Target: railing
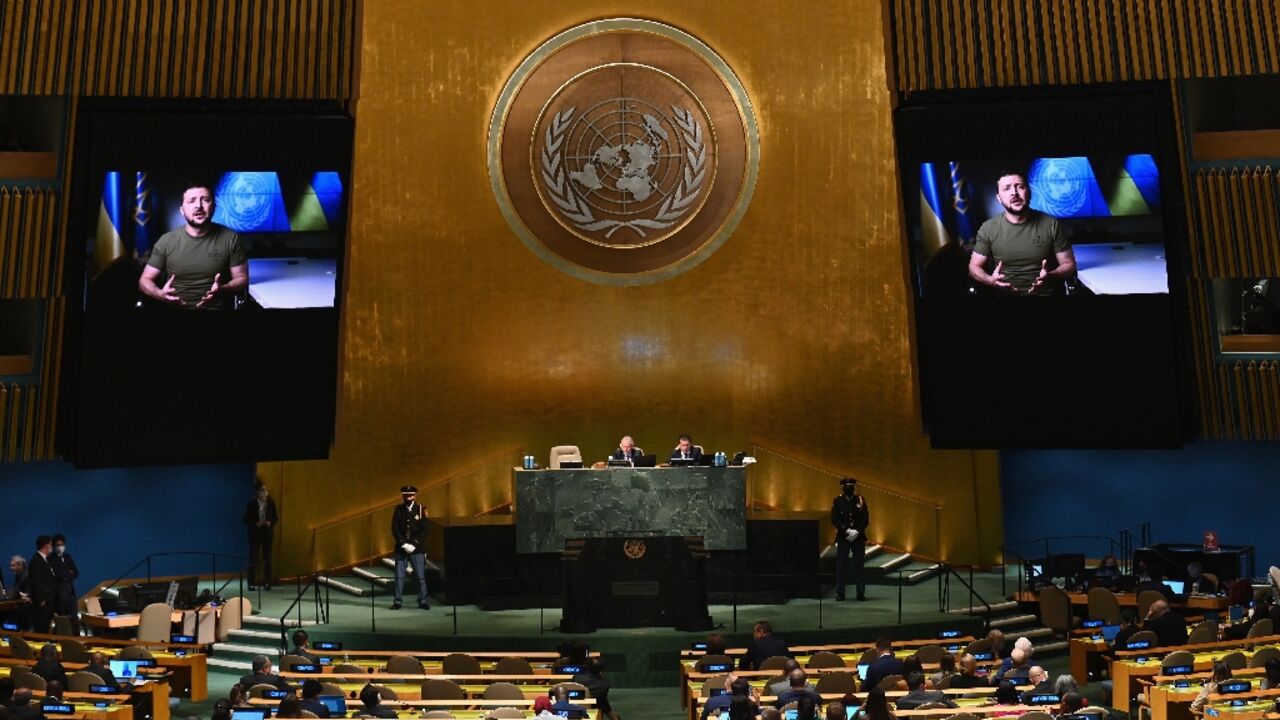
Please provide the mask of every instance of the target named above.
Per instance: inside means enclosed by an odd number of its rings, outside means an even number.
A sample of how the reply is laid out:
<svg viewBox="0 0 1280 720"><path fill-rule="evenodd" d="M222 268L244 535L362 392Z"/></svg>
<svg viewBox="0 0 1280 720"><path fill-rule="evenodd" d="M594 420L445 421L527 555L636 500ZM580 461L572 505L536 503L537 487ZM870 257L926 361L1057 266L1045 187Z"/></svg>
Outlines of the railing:
<svg viewBox="0 0 1280 720"><path fill-rule="evenodd" d="M322 596L318 573L308 577L305 587L302 583L302 576L296 579L297 592L292 602L282 614L280 620L281 652L282 656L289 651L287 623L290 615L296 608L298 628L302 626L304 618L303 607L301 602L308 590L313 590L314 616L317 624L328 623L330 606L329 589L326 585Z"/></svg>
<svg viewBox="0 0 1280 720"><path fill-rule="evenodd" d="M943 563L938 578L938 592L939 612L951 612L951 596L950 581L953 576L967 589L969 594L967 614L972 616L975 607L974 600L980 601L984 609L984 631L989 630L993 611L990 603L981 596L974 587L972 566L968 567L968 577L967 581L948 564Z"/></svg>
<svg viewBox="0 0 1280 720"><path fill-rule="evenodd" d="M511 470L525 453L518 449L511 449L490 457L469 468L419 488L419 501L432 517L464 517L490 513L495 506L512 502L514 497ZM312 527L311 572L354 566L373 562L395 550L390 530L392 512L401 501L398 496L353 514Z"/></svg>
<svg viewBox="0 0 1280 720"><path fill-rule="evenodd" d="M210 571L209 578L215 585L213 592L216 596L222 597L225 590L232 581L237 581L238 595L244 596L244 578L247 559L242 557L204 551L173 551L149 554L135 563L109 583L99 585L95 591L99 594L111 590L123 582L137 580L130 576L143 565L146 564L146 583L153 584L155 577L153 567L154 559L170 557L199 556L208 557L210 562ZM234 575L230 576L221 585L217 585L218 577L218 558L232 561L237 568ZM182 573L175 576L163 576L164 580L171 580L176 577L199 577L199 573ZM196 613L196 635L198 636L203 613ZM261 592L259 588L257 605L261 607Z"/></svg>
<svg viewBox="0 0 1280 720"><path fill-rule="evenodd" d="M1001 546L1001 587L1002 595L1007 595L1007 570L1011 554L1016 561L1017 573L1017 591L1019 595L1023 590L1024 575L1023 570L1027 559L1023 553L1013 548L1043 545L1043 558L1053 554L1052 543L1069 539L1075 543L1073 547L1078 548L1081 540L1106 542L1107 553L1117 558L1122 573L1130 573L1131 569L1133 551L1139 547L1148 547L1151 543L1151 528L1149 520L1118 532L1118 539L1108 536L1086 535L1065 535L1044 537Z"/></svg>
<svg viewBox="0 0 1280 720"><path fill-rule="evenodd" d="M943 558L941 531L941 505L893 490L858 474L858 491L865 496L874 510L867 534L881 544L938 560ZM832 471L786 455L754 441L750 447L757 460L748 483L748 505L789 509L782 498L825 498L833 496L839 490L832 481L850 474ZM770 491L765 496L756 490L766 484ZM769 483L760 482L760 477L768 477Z"/></svg>

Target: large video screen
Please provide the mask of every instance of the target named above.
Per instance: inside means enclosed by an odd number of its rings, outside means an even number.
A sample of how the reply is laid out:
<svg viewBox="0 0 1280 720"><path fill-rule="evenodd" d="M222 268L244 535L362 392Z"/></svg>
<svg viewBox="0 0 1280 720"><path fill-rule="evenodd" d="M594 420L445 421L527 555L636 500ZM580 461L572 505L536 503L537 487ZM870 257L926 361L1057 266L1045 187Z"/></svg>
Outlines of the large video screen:
<svg viewBox="0 0 1280 720"><path fill-rule="evenodd" d="M69 205L67 287L83 289L81 307L69 316L64 348L59 444L62 454L83 467L300 459L328 456L336 404L338 311L347 233L353 123L342 106L304 103L119 102L87 99L79 109Z"/></svg>
<svg viewBox="0 0 1280 720"><path fill-rule="evenodd" d="M1185 359L1179 274L1186 243L1173 108L1164 88L1137 85L1056 92L911 96L895 113L909 281L913 289L924 428L936 447L991 448L1026 447L1175 447L1185 435L1182 408L1187 377L1177 370Z"/></svg>

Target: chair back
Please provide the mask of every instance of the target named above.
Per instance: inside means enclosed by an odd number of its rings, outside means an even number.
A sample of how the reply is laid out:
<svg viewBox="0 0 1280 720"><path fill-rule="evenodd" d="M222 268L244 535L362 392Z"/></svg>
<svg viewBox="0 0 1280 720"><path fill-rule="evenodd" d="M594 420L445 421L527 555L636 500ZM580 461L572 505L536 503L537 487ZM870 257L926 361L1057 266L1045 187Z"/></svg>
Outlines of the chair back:
<svg viewBox="0 0 1280 720"><path fill-rule="evenodd" d="M46 688L46 682L44 678L24 668L14 667L9 675L13 681L15 689L26 688L43 693Z"/></svg>
<svg viewBox="0 0 1280 720"><path fill-rule="evenodd" d="M489 713L486 717L496 720L515 720L525 718L525 713L518 708L506 707L500 707Z"/></svg>
<svg viewBox="0 0 1280 720"><path fill-rule="evenodd" d="M314 719L318 720L319 716L312 712L308 710L303 709L299 711L299 717L305 720L314 718Z"/></svg>
<svg viewBox="0 0 1280 720"><path fill-rule="evenodd" d="M934 710L951 707L948 703L939 701L932 701L918 705L913 709L920 710Z"/></svg>
<svg viewBox="0 0 1280 720"><path fill-rule="evenodd" d="M68 677L67 692L88 693L91 685L102 685L104 681L99 675L86 671L82 670L73 673Z"/></svg>
<svg viewBox="0 0 1280 720"><path fill-rule="evenodd" d="M323 695L330 695L345 696L345 693L339 685L327 682L322 682L320 694Z"/></svg>
<svg viewBox="0 0 1280 720"><path fill-rule="evenodd" d="M1193 628L1188 637L1188 644L1198 644L1215 642L1218 638L1218 628L1215 622L1207 620L1199 623Z"/></svg>
<svg viewBox="0 0 1280 720"><path fill-rule="evenodd" d="M927 645L917 649L915 654L922 664L937 664L947 652L945 648L939 645Z"/></svg>
<svg viewBox="0 0 1280 720"><path fill-rule="evenodd" d="M556 688L564 688L566 692L573 691L579 691L584 698L590 698L591 694L588 688L583 684L575 682L564 682L558 684L551 689L553 690ZM721 686L723 686L723 679L721 682Z"/></svg>
<svg viewBox="0 0 1280 720"><path fill-rule="evenodd" d="M846 667L846 663L842 657L834 652L826 651L819 651L811 655L807 667L811 669L834 668Z"/></svg>
<svg viewBox="0 0 1280 720"><path fill-rule="evenodd" d="M62 636L72 636L76 634L72 621L70 616L64 615L55 615L53 620L54 634Z"/></svg>
<svg viewBox="0 0 1280 720"><path fill-rule="evenodd" d="M1159 600L1165 600L1164 594L1156 590L1144 590L1138 593L1136 603L1137 603L1136 612L1138 618L1146 618L1151 604Z"/></svg>
<svg viewBox="0 0 1280 720"><path fill-rule="evenodd" d="M478 660L472 656L464 653L453 653L446 656L442 659L442 673L446 675L476 675L482 672L480 664Z"/></svg>
<svg viewBox="0 0 1280 720"><path fill-rule="evenodd" d="M1280 658L1280 649L1273 647L1265 647L1257 650L1249 659L1248 668L1264 668L1270 659Z"/></svg>
<svg viewBox="0 0 1280 720"><path fill-rule="evenodd" d="M173 609L165 603L151 603L144 607L141 613L138 628L137 639L141 641L163 643L169 641L171 634Z"/></svg>
<svg viewBox="0 0 1280 720"><path fill-rule="evenodd" d="M973 654L989 652L991 651L991 641L987 638L980 638L969 643L964 650L964 654Z"/></svg>
<svg viewBox="0 0 1280 720"><path fill-rule="evenodd" d="M146 648L141 646L131 645L122 648L118 655L118 659L125 660L145 660L154 659L153 654Z"/></svg>
<svg viewBox="0 0 1280 720"><path fill-rule="evenodd" d="M562 461L582 462L582 458L580 450L578 446L568 445L552 446L549 456L549 465L550 469L560 469Z"/></svg>
<svg viewBox="0 0 1280 720"><path fill-rule="evenodd" d="M85 645L79 641L73 638L65 638L60 641L61 651L61 659L65 662L88 663L90 659L90 653Z"/></svg>
<svg viewBox="0 0 1280 720"><path fill-rule="evenodd" d="M790 658L783 656L772 656L763 661L757 669L762 671L769 670L781 670L785 668Z"/></svg>
<svg viewBox="0 0 1280 720"><path fill-rule="evenodd" d="M935 685L935 689L939 690L943 690L950 689L952 680L956 675L952 674L944 677Z"/></svg>
<svg viewBox="0 0 1280 720"><path fill-rule="evenodd" d="M887 692L896 689L900 682L905 685L903 676L898 674L892 674L894 675L889 675L880 680L876 687Z"/></svg>
<svg viewBox="0 0 1280 720"><path fill-rule="evenodd" d="M707 699L715 689L724 689L726 681L728 677L728 673L713 675L704 680L700 689L700 696Z"/></svg>
<svg viewBox="0 0 1280 720"><path fill-rule="evenodd" d="M1087 598L1088 615L1090 619L1102 619L1106 625L1119 625L1121 621L1121 609L1117 596L1109 589L1101 587L1093 587L1088 591Z"/></svg>
<svg viewBox="0 0 1280 720"><path fill-rule="evenodd" d="M815 689L819 694L847 694L856 692L855 672L828 672L819 674Z"/></svg>
<svg viewBox="0 0 1280 720"><path fill-rule="evenodd" d="M217 616L217 638L219 642L226 642L232 630L240 629L243 625L243 618L252 616L252 603L245 597L234 597L226 602Z"/></svg>
<svg viewBox="0 0 1280 720"><path fill-rule="evenodd" d="M387 659L385 666L385 672L395 674L419 675L424 674L424 669L422 664L418 659L408 655L393 655ZM454 673L444 670L445 674L463 674L461 673ZM479 674L477 673L466 673L469 674Z"/></svg>
<svg viewBox="0 0 1280 720"><path fill-rule="evenodd" d="M1072 625L1072 608L1069 596L1061 589L1053 585L1047 585L1040 589L1039 598L1040 619L1042 624L1050 629L1057 635L1064 635L1070 632Z"/></svg>
<svg viewBox="0 0 1280 720"><path fill-rule="evenodd" d="M1165 656L1161 661L1161 668L1162 672L1167 668L1172 667L1190 665L1194 665L1195 657L1193 653L1189 651L1182 650L1172 652Z"/></svg>
<svg viewBox="0 0 1280 720"><path fill-rule="evenodd" d="M522 675L533 674L533 668L527 659L518 657L507 657L499 660L495 665L493 673L500 675Z"/></svg>
<svg viewBox="0 0 1280 720"><path fill-rule="evenodd" d="M957 713L959 714L952 715L944 720L979 720L976 716L970 713Z"/></svg>
<svg viewBox="0 0 1280 720"><path fill-rule="evenodd" d="M194 611L184 611L182 625L184 635L195 637L197 645L211 645L217 640L217 621L215 609L207 606Z"/></svg>
<svg viewBox="0 0 1280 720"><path fill-rule="evenodd" d="M488 685L485 689L482 695L482 699L489 700L524 700L525 696L522 690L516 684L509 682L496 682Z"/></svg>
<svg viewBox="0 0 1280 720"><path fill-rule="evenodd" d="M1153 647L1159 640L1158 636L1154 631L1146 630L1136 632L1128 638L1128 643L1148 641Z"/></svg>
<svg viewBox="0 0 1280 720"><path fill-rule="evenodd" d="M341 663L333 666L333 673L346 676L357 675L364 675L368 673L367 669L361 666L350 663Z"/></svg>
<svg viewBox="0 0 1280 720"><path fill-rule="evenodd" d="M1247 659L1243 652L1239 651L1233 651L1220 658L1219 662L1225 665L1234 671L1244 669L1247 665Z"/></svg>
<svg viewBox="0 0 1280 720"><path fill-rule="evenodd" d="M249 688L248 695L252 699L264 698L266 692L276 690L277 688L271 684L259 683Z"/></svg>
<svg viewBox="0 0 1280 720"><path fill-rule="evenodd" d="M713 665L729 665L731 668L733 663L732 659L725 655L713 654L715 655L704 655L696 661L694 668L696 672L706 672L707 667Z"/></svg>
<svg viewBox="0 0 1280 720"><path fill-rule="evenodd" d="M456 682L447 679L435 678L426 680L421 686L421 695L423 700L462 700L466 698L466 694Z"/></svg>
<svg viewBox="0 0 1280 720"><path fill-rule="evenodd" d="M279 667L282 672L288 672L292 671L294 666L300 664L310 664L310 661L300 656L291 654L286 654L281 657L279 663Z"/></svg>
<svg viewBox="0 0 1280 720"><path fill-rule="evenodd" d="M13 658L25 660L35 659L35 651L25 639L17 636L10 636L10 653Z"/></svg>
<svg viewBox="0 0 1280 720"><path fill-rule="evenodd" d="M424 713L422 717L426 720L455 720L455 716L448 710L431 710Z"/></svg>
<svg viewBox="0 0 1280 720"><path fill-rule="evenodd" d="M1269 618L1263 618L1254 622L1246 636L1250 638L1268 636L1273 634L1273 621Z"/></svg>
<svg viewBox="0 0 1280 720"><path fill-rule="evenodd" d="M1202 578L1210 584L1210 592L1216 593L1221 585L1218 576L1213 573L1206 573L1202 573Z"/></svg>
<svg viewBox="0 0 1280 720"><path fill-rule="evenodd" d="M1020 720L1053 720L1052 716L1048 713L1041 711L1033 711L1023 714L1020 718Z"/></svg>
<svg viewBox="0 0 1280 720"><path fill-rule="evenodd" d="M872 647L863 652L859 659L857 664L869 664L875 661L879 656L879 652L877 648Z"/></svg>

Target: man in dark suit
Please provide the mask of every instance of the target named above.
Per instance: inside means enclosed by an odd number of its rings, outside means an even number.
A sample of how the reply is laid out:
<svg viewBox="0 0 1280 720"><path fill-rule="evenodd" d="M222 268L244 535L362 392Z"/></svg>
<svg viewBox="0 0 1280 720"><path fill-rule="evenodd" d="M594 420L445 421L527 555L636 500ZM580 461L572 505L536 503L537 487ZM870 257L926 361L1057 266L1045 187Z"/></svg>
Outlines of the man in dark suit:
<svg viewBox="0 0 1280 720"><path fill-rule="evenodd" d="M90 653L90 661L86 666L84 670L100 677L103 682L102 684L114 687L119 687L119 683L110 668L104 653L97 651Z"/></svg>
<svg viewBox="0 0 1280 720"><path fill-rule="evenodd" d="M752 717L758 715L758 708L756 699L752 698L751 688L749 681L731 674L726 676L725 688L727 692L710 698L703 703L703 709L699 720L706 720L713 716L718 718L722 712L728 711L734 697L740 696L751 698L753 708Z"/></svg>
<svg viewBox="0 0 1280 720"><path fill-rule="evenodd" d="M64 683L60 681L55 680L46 682L45 696L40 703L42 714L45 706L52 705L61 705L65 702L64 697Z"/></svg>
<svg viewBox="0 0 1280 720"><path fill-rule="evenodd" d="M48 682L58 681L65 687L67 680L65 670L58 658L58 647L51 643L47 643L40 648L39 658L31 670L35 674L43 678Z"/></svg>
<svg viewBox="0 0 1280 720"><path fill-rule="evenodd" d="M39 633L48 633L55 613L58 585L57 577L48 559L52 548L52 538L47 535L41 535L36 540L36 552L28 563L30 595L32 606L33 631Z"/></svg>
<svg viewBox="0 0 1280 720"><path fill-rule="evenodd" d="M249 549L249 590L255 590L260 580L265 590L271 590L273 531L279 520L276 506L263 483L259 482L255 486L254 496L247 505L242 519L247 529ZM264 567L264 574L259 578L257 571L259 554L261 554Z"/></svg>
<svg viewBox="0 0 1280 720"><path fill-rule="evenodd" d="M318 655L314 654L310 649L308 633L302 629L296 629L292 635L293 647L287 654L300 657L315 665L320 665L321 661Z"/></svg>
<svg viewBox="0 0 1280 720"><path fill-rule="evenodd" d="M974 655L965 653L960 659L959 662L960 673L951 677L950 688L970 688L981 687L987 685L986 680L977 675L977 662Z"/></svg>
<svg viewBox="0 0 1280 720"><path fill-rule="evenodd" d="M686 434L681 434L678 439L678 443L671 453L670 460L675 461L677 460L690 461L694 464L700 463L702 459L702 448L692 443L691 435Z"/></svg>
<svg viewBox="0 0 1280 720"><path fill-rule="evenodd" d="M571 720L585 720L589 717L585 708L571 703L566 688L561 685L557 685L551 692L551 696L554 701L551 708L551 712Z"/></svg>
<svg viewBox="0 0 1280 720"><path fill-rule="evenodd" d="M879 654L868 666L863 685L865 689L876 688L884 678L893 675L902 675L904 671L904 663L894 655L891 638L882 636L876 640L875 646Z"/></svg>
<svg viewBox="0 0 1280 720"><path fill-rule="evenodd" d="M10 561L9 566L13 576L13 582L4 589L0 599L21 601L21 605L16 609L0 616L17 624L23 630L29 629L31 620L29 590L29 578L27 562L26 558L20 555L13 555Z"/></svg>
<svg viewBox="0 0 1280 720"><path fill-rule="evenodd" d="M74 582L79 576L78 568L72 556L66 552L66 540L63 534L55 534L52 539L53 545L53 554L48 558L58 581L57 594L55 604L56 614L70 617L74 627L78 627L78 596L75 589Z"/></svg>
<svg viewBox="0 0 1280 720"><path fill-rule="evenodd" d="M15 720L42 720L43 715L40 704L32 702L32 691L28 688L20 688L14 691L9 709Z"/></svg>
<svg viewBox="0 0 1280 720"><path fill-rule="evenodd" d="M322 690L321 683L314 679L308 679L303 682L301 694L302 698L299 704L301 709L313 713L319 718L327 718L331 716L327 707L317 699Z"/></svg>
<svg viewBox="0 0 1280 720"><path fill-rule="evenodd" d="M1158 638L1157 646L1162 647L1180 646L1186 644L1188 635L1186 622L1184 618L1171 610L1168 603L1164 600L1157 600L1151 604L1144 625L1144 629L1155 632Z"/></svg>
<svg viewBox="0 0 1280 720"><path fill-rule="evenodd" d="M753 641L748 647L740 662L740 668L744 670L758 670L761 663L769 658L776 656L791 657L791 653L786 642L774 635L771 623L761 620L754 625L753 632Z"/></svg>
<svg viewBox="0 0 1280 720"><path fill-rule="evenodd" d="M425 508L416 502L416 487L408 485L401 488L403 502L394 509L391 528L395 545L394 553L395 569L394 592L392 610L399 610L402 606L402 595L407 565L411 565L418 583L418 604L420 608L426 610L430 609L425 568L425 538L427 514Z"/></svg>
<svg viewBox="0 0 1280 720"><path fill-rule="evenodd" d="M247 691L256 685L264 684L269 685L281 690L292 691L291 686L277 674L273 674L273 667L269 658L263 655L253 657L252 664L253 673L243 676L238 683Z"/></svg>
<svg viewBox="0 0 1280 720"><path fill-rule="evenodd" d="M386 718L390 720L398 717L394 708L381 705L381 697L378 691L373 685L369 684L364 687L359 694L359 698L363 705L357 716L364 717Z"/></svg>
<svg viewBox="0 0 1280 720"><path fill-rule="evenodd" d="M896 702L897 710L913 710L925 704L934 703L939 703L953 709L957 705L947 697L942 691L934 690L928 690L924 689L925 677L923 673L913 672L906 677L908 690L907 694L899 698Z"/></svg>
<svg viewBox="0 0 1280 720"><path fill-rule="evenodd" d="M849 477L841 479L842 494L833 499L830 522L835 526L837 551L835 589L837 601L845 600L846 571L851 562L853 576L857 591L856 600L866 601L865 590L864 567L866 544L866 529L869 523L869 512L865 499L856 493L856 479Z"/></svg>
<svg viewBox="0 0 1280 720"><path fill-rule="evenodd" d="M619 446L610 457L611 460L624 460L628 461L633 465L643 457L643 450L636 446L631 436L624 436L620 441Z"/></svg>
<svg viewBox="0 0 1280 720"><path fill-rule="evenodd" d="M777 696L775 706L780 709L793 702L798 702L803 696L811 699L815 705L821 705L823 701L822 697L814 690L807 687L807 676L804 670L799 667L789 672L788 679L789 689Z"/></svg>

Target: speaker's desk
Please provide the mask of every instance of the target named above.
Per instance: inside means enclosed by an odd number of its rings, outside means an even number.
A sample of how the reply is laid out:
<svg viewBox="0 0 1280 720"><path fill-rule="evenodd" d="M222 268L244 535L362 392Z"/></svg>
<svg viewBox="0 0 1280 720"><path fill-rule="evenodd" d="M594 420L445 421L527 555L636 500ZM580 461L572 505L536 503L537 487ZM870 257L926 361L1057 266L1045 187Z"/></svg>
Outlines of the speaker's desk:
<svg viewBox="0 0 1280 720"><path fill-rule="evenodd" d="M566 540L623 535L701 536L708 550L740 550L746 548L745 509L745 466L715 467L685 467L513 470L517 553L558 553L564 550Z"/></svg>

